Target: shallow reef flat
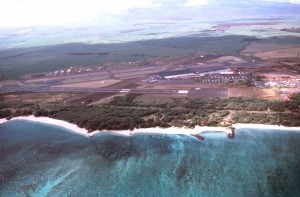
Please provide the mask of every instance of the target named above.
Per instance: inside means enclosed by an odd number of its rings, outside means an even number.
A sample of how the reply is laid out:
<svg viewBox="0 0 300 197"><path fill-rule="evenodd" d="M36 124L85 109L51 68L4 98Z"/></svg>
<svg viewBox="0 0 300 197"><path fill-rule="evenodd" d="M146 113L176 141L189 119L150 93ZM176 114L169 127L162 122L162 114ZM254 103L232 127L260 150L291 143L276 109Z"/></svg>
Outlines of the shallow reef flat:
<svg viewBox="0 0 300 197"><path fill-rule="evenodd" d="M204 142L188 135L150 134L144 135L137 134L130 137L109 133L99 133L92 138L89 138L69 132L64 128L42 123L19 120L14 120L0 125L0 134L1 154L0 167L1 174L0 181L0 196L116 196L175 196L236 196L299 196L300 170L300 132L296 131L265 128L261 129L240 127L235 130L235 139L229 139L225 133L206 132L202 134Z"/></svg>

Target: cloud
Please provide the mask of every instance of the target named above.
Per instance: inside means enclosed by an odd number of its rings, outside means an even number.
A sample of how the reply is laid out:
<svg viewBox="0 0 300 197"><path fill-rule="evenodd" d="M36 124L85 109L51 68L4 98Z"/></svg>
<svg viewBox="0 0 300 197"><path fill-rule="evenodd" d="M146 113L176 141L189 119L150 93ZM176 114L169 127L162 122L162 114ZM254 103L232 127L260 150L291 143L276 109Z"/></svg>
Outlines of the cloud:
<svg viewBox="0 0 300 197"><path fill-rule="evenodd" d="M300 0L264 0L262 1L275 2L284 2L294 4L300 4Z"/></svg>
<svg viewBox="0 0 300 197"><path fill-rule="evenodd" d="M115 0L44 0L0 0L0 27L12 27L44 25L53 25L69 23L91 20L101 16L106 18L110 15L116 15L128 10L135 8L144 9L150 7L160 7L157 3L153 4L151 0L127 0L125 1Z"/></svg>
<svg viewBox="0 0 300 197"><path fill-rule="evenodd" d="M196 7L206 5L208 4L208 0L188 0L184 5L184 7Z"/></svg>
<svg viewBox="0 0 300 197"><path fill-rule="evenodd" d="M158 8L164 14L169 13L170 15L178 13L178 10L182 9L187 10L194 7L202 7L208 4L212 9L214 6L223 8L224 5L227 5L238 8L242 8L239 3L244 2L251 2L251 4L259 5L264 2L285 2L293 4L300 4L300 0L0 0L0 27L23 27L45 25L58 25L70 23L86 22L91 21L96 19L102 22L106 20L108 21L122 16L123 15L131 15L135 17L138 10L134 11L132 9L139 9L140 16L148 16L156 12Z"/></svg>

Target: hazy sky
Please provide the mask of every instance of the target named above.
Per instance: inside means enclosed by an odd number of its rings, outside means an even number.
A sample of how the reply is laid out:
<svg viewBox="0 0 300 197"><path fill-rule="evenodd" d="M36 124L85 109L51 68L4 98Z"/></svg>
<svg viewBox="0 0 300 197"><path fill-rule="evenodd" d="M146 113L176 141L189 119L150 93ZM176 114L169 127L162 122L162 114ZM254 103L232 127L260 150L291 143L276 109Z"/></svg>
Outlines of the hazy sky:
<svg viewBox="0 0 300 197"><path fill-rule="evenodd" d="M231 2L229 3L241 2L250 3L248 2L263 3L271 3L275 4L284 2L292 4L300 4L300 0L223 0L145 0L0 0L0 27L21 27L43 25L58 25L67 23L82 22L90 21L96 19L101 20L109 20L110 17L115 17L129 12L132 10L140 10L144 11L156 9L170 9L179 10L195 8L199 8L199 9L216 4Z"/></svg>

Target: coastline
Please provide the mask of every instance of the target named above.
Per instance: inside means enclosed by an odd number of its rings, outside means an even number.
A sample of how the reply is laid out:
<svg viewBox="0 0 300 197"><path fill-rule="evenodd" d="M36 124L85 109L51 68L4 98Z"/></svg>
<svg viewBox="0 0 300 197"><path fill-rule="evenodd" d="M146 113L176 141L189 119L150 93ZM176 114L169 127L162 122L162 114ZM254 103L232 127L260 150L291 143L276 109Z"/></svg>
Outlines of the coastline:
<svg viewBox="0 0 300 197"><path fill-rule="evenodd" d="M300 127L289 127L281 125L275 125L259 124L251 124L241 123L237 123L232 126L236 129L245 128L253 129L257 128L262 129L266 129L281 130L298 131L300 131Z"/></svg>
<svg viewBox="0 0 300 197"><path fill-rule="evenodd" d="M196 137L198 135L202 133L209 132L220 132L229 135L232 133L232 129L224 127L216 127L200 126L196 126L196 127L192 129L188 128L180 128L176 127L162 128L157 127L151 128L140 128L132 130L122 130L118 131L102 130L101 131L97 130L89 133L87 129L81 128L74 124L61 120L59 120L47 117L36 117L32 115L28 116L15 117L9 120L4 119L0 119L0 124L3 124L9 121L16 120L25 120L29 121L42 123L49 124L61 127L71 131L70 132L76 133L82 135L86 137L93 137L95 134L100 133L113 133L126 136L130 136L136 134L160 134L187 135Z"/></svg>
<svg viewBox="0 0 300 197"><path fill-rule="evenodd" d="M0 119L0 124L3 124L11 120L23 120L54 125L64 128L71 132L87 137L92 137L98 133L112 133L125 136L130 136L136 134L159 134L182 135L186 135L194 137L201 140L202 138L200 135L201 133L214 132L224 133L228 135L229 138L234 138L234 129L246 128L255 129L255 128L264 129L287 130L296 131L300 131L300 127L289 127L278 125L251 124L238 123L233 125L230 127L218 127L200 126L196 126L194 129L181 127L183 128L176 127L162 128L158 127L150 128L140 128L132 130L122 130L118 131L104 130L99 131L99 130L94 131L89 133L85 128L81 128L74 124L61 120L51 118L47 117L36 117L32 115L28 116L15 117L9 120L5 119Z"/></svg>
<svg viewBox="0 0 300 197"><path fill-rule="evenodd" d="M5 119L0 119L0 125L6 123L8 121L10 120L8 120L4 118Z"/></svg>

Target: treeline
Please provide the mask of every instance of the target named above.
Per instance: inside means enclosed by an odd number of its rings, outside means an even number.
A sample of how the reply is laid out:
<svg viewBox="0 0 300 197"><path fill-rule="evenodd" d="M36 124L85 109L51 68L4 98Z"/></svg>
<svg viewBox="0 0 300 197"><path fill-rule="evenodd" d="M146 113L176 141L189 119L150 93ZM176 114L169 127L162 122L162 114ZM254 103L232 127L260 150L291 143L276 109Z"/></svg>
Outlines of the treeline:
<svg viewBox="0 0 300 197"><path fill-rule="evenodd" d="M2 118L6 118L12 115L12 112L9 110L3 110L5 111L0 111L0 116L1 120Z"/></svg>
<svg viewBox="0 0 300 197"><path fill-rule="evenodd" d="M213 98L215 99L173 99L173 103L157 104L158 105L148 104L141 104L134 101L136 95L131 95L120 97L115 97L108 105L123 106L151 107L166 108L176 108L193 109L197 109L206 110L210 112L222 110L235 110L258 111L267 111L282 112L288 110L294 112L300 112L299 104L300 102L300 94L296 94L291 97L290 101L283 102L279 101L274 101L252 98L236 97L225 99Z"/></svg>
<svg viewBox="0 0 300 197"><path fill-rule="evenodd" d="M37 117L41 116L45 116L67 121L76 124L80 127L85 128L90 131L97 130L130 130L135 128L164 127L169 127L173 126L180 127L184 126L193 128L197 125L204 126L215 126L224 125L224 118L229 114L231 110L235 111L231 118L232 123L249 123L272 124L290 126L300 126L300 94L296 94L292 96L290 101L284 102L245 98L213 99L203 100L205 99L173 99L173 101L165 104L152 105L140 104L135 102L136 95L131 95L120 97L115 97L110 103L99 106L55 106L14 103L15 106L0 102L0 106L6 106L0 112L0 118L10 118L16 116L24 116L33 114ZM272 113L268 113L269 109Z"/></svg>
<svg viewBox="0 0 300 197"><path fill-rule="evenodd" d="M241 111L243 112L236 112L232 117L233 124L234 123L243 123L262 124L281 125L292 127L299 127L300 125L300 114L284 113L269 114L267 113L260 114L256 113L249 113L245 111Z"/></svg>
<svg viewBox="0 0 300 197"><path fill-rule="evenodd" d="M13 112L10 110L1 110L0 112L0 116L1 120L3 118L10 119L14 117L25 116L32 115L32 110L28 109L18 109Z"/></svg>
<svg viewBox="0 0 300 197"><path fill-rule="evenodd" d="M144 109L136 108L121 107L109 106L98 106L88 107L85 106L81 107L70 107L56 113L51 114L50 117L59 119L67 121L76 124L80 127L85 128L90 131L97 130L125 130L137 128L144 128L156 126L161 126L161 122L159 120L155 121L150 121L145 119L145 117L158 113L158 110L149 108Z"/></svg>

